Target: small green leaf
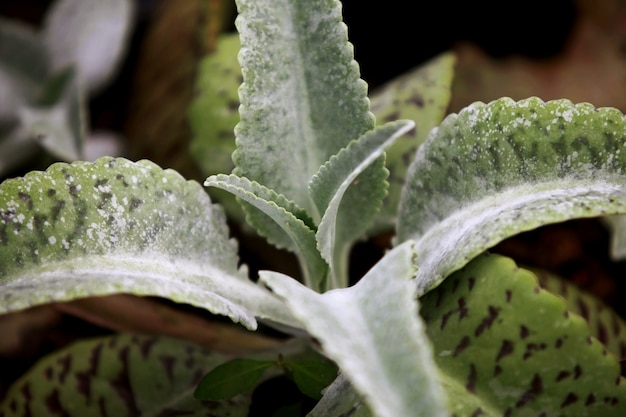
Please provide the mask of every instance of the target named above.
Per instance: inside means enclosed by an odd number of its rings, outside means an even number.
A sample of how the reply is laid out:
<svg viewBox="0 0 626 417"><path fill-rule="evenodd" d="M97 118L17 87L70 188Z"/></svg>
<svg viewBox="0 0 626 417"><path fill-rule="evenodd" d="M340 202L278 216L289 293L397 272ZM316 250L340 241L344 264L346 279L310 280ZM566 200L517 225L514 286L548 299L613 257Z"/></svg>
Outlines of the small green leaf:
<svg viewBox="0 0 626 417"><path fill-rule="evenodd" d="M144 416L181 416L200 417L209 415L217 417L243 417L247 415L251 400L250 395L239 395L223 400L200 401L192 396L200 377L225 361L227 357L182 340L160 337L132 335L126 334L94 339L79 342L45 357L37 363L22 377L12 385L0 403L0 415L7 417L46 417L62 415L69 417Z"/></svg>
<svg viewBox="0 0 626 417"><path fill-rule="evenodd" d="M275 272L260 271L260 279L288 304L294 315L302 321L302 325L321 343L324 353L338 365L376 415L388 417L400 416L407 417L418 416L441 417L448 416L447 403L431 353L430 343L425 336L423 324L418 315L413 278L415 273L413 245L409 241L390 252L353 287L333 290L320 294L316 293L289 277Z"/></svg>
<svg viewBox="0 0 626 417"><path fill-rule="evenodd" d="M132 26L134 10L134 2L127 0L109 0L105 2L98 0L57 0L46 15L42 32L43 39L48 49L53 71L60 71L72 67L77 67L80 87L92 93L104 87L115 74L126 50Z"/></svg>
<svg viewBox="0 0 626 417"><path fill-rule="evenodd" d="M322 166L310 183L310 192L319 212L323 215L316 237L318 249L330 266L331 277L329 281L329 288L341 288L348 286L348 274L347 267L349 250L356 239L361 237L378 211L385 195L387 184L385 180L388 173L384 166L383 151L413 127L414 123L410 121L396 121L366 133L343 149Z"/></svg>
<svg viewBox="0 0 626 417"><path fill-rule="evenodd" d="M371 109L380 124L403 119L415 121L415 128L403 136L386 151L386 166L389 170L389 189L380 212L377 216L375 224L370 230L371 234L394 228L397 216L397 209L408 168L414 157L417 149L425 140L431 129L438 125L445 116L451 95L451 87L456 59L453 53L447 52L375 89L370 96Z"/></svg>
<svg viewBox="0 0 626 417"><path fill-rule="evenodd" d="M584 319L568 311L563 299L541 289L535 275L518 267L511 259L496 255L482 255L448 278L437 288L422 297L421 314L426 322L427 333L434 346L434 357L443 375L448 395L454 401L452 410L458 417L483 416L489 417L510 416L589 416L620 417L626 415L626 380L622 377L619 363L592 334Z"/></svg>
<svg viewBox="0 0 626 417"><path fill-rule="evenodd" d="M332 383L336 379L338 370L336 365L326 361L312 360L294 360L283 363L289 370L296 384L302 393L318 401L322 396L322 391Z"/></svg>
<svg viewBox="0 0 626 417"><path fill-rule="evenodd" d="M251 206L247 209L249 223L256 228L259 233L267 238L269 242L280 248L284 248L294 252L300 260L307 285L319 291L326 277L328 267L317 250L312 221L304 211L293 202L271 190L255 182L233 175L226 175L222 174L207 178L204 185L219 188L230 192Z"/></svg>
<svg viewBox="0 0 626 417"><path fill-rule="evenodd" d="M240 111L241 121L235 130L238 146L233 156L236 166L234 173L260 183L275 190L305 209L318 222L319 217L308 194L308 183L320 166L350 142L374 127L374 116L370 113L366 85L361 79L347 36L347 28L342 24L341 3L337 0L241 0L237 2L239 13L236 23L242 46L239 56L244 81L239 90L241 101Z"/></svg>
<svg viewBox="0 0 626 417"><path fill-rule="evenodd" d="M194 393L195 397L202 400L210 400L215 401L229 399L238 394L243 394L248 393L255 387L262 376L268 369L279 366L275 361L265 361L243 358L239 358L227 362L218 366L203 377Z"/></svg>
<svg viewBox="0 0 626 417"><path fill-rule="evenodd" d="M485 250L510 236L544 225L577 218L626 213L626 188L624 180L626 173L626 120L620 111L610 108L595 108L589 103L574 104L567 100L543 101L535 97L516 102L506 97L487 104L479 103L472 104L457 115L449 115L419 150L409 171L399 210L397 233L397 242L412 239L417 241L418 285L420 293L425 292Z"/></svg>

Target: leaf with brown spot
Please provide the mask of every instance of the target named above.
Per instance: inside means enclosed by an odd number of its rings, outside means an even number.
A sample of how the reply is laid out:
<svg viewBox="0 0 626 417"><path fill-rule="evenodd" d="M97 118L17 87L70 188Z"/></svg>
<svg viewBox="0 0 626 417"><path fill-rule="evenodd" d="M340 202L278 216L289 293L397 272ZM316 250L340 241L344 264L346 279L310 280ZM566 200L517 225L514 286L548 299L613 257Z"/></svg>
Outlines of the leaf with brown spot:
<svg viewBox="0 0 626 417"><path fill-rule="evenodd" d="M512 260L498 255L482 255L457 272L438 287L422 297L421 313L427 324L427 332L433 344L435 359L439 367L450 398L454 399L453 409L458 417L468 417L480 405L485 416L503 416L543 415L547 417L566 415L617 417L626 416L626 382L620 375L620 365L614 356L604 354L605 347L593 337L583 318L574 313L566 314L567 307L563 299L543 290L537 291L538 281L532 272L517 267ZM468 315L462 320L449 319L444 329L439 324L445 314L457 306L459 298L464 298ZM586 402L587 398L609 398L609 401ZM461 282L455 293L449 290L457 279ZM475 277L473 290L463 283ZM477 327L482 329L481 334L476 334ZM507 291L512 295L507 302Z"/></svg>
<svg viewBox="0 0 626 417"><path fill-rule="evenodd" d="M229 358L192 343L170 338L124 334L82 341L41 359L31 370L11 387L0 404L0 415L7 417L29 416L34 417L45 417L55 415L71 417L183 415L193 417L210 416L223 417L246 416L251 399L249 395L238 395L225 401L199 401L192 396L200 377ZM169 358L166 365L163 358Z"/></svg>
<svg viewBox="0 0 626 417"><path fill-rule="evenodd" d="M533 269L539 280L542 287L556 295L563 297L566 301L568 310L578 314L585 318L589 326L592 335L606 346L608 351L621 360L625 359L622 346L626 344L626 324L623 319L619 316L607 305L598 298L580 289L575 285L555 275L543 270Z"/></svg>

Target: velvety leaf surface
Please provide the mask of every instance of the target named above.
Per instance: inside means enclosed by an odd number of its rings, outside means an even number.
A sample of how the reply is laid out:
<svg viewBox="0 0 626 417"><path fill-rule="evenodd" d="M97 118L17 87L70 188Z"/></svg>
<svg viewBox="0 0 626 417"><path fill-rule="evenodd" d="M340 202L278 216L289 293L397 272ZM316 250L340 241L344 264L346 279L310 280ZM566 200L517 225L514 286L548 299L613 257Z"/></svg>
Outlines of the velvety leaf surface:
<svg viewBox="0 0 626 417"><path fill-rule="evenodd" d="M316 248L315 233L312 222L306 213L293 202L271 190L255 182L233 175L221 175L208 177L203 185L215 187L229 191L249 205L247 218L250 223L256 226L258 232L270 242L279 248L284 248L294 252L301 261L306 282L309 287L319 290L326 276L328 267Z"/></svg>
<svg viewBox="0 0 626 417"><path fill-rule="evenodd" d="M565 299L568 310L583 317L588 324L592 336L599 340L607 349L611 353L620 360L626 359L626 324L624 320L598 298L580 289L575 285L563 279L544 270L533 269L539 280L541 287L548 291Z"/></svg>
<svg viewBox="0 0 626 417"><path fill-rule="evenodd" d="M448 52L440 55L420 66L375 89L370 96L372 111L375 115L379 124L404 119L414 120L416 128L397 140L392 147L386 150L386 166L390 172L388 194L370 232L374 233L392 229L396 223L397 209L408 168L413 159L417 149L425 140L430 130L441 122L446 113L451 94L451 87L456 59L452 53Z"/></svg>
<svg viewBox="0 0 626 417"><path fill-rule="evenodd" d="M341 373L333 383L326 388L323 396L306 417L338 417L342 416L365 417L372 417L373 415L369 409L362 401L360 397L354 390L348 379Z"/></svg>
<svg viewBox="0 0 626 417"><path fill-rule="evenodd" d="M307 189L309 181L323 163L353 140L374 127L374 117L369 111L366 85L359 77L358 64L354 61L352 46L348 43L346 26L342 24L341 3L337 0L239 0L237 24L242 46L239 57L244 81L239 91L241 100L240 112L241 120L236 129L238 147L234 155L237 174L249 178L277 191L304 208L317 222L320 217L316 214Z"/></svg>
<svg viewBox="0 0 626 417"><path fill-rule="evenodd" d="M321 343L324 353L337 364L376 415L381 417L414 416L448 417L446 402L432 356L430 344L424 333L423 325L417 314L417 304L414 294L415 288L412 278L415 274L413 245L409 241L388 254L353 287L328 291L323 294L318 294L283 274L267 271L260 272L260 279L288 304L295 316L302 320L303 326Z"/></svg>
<svg viewBox="0 0 626 417"><path fill-rule="evenodd" d="M398 220L398 243L410 238L417 241L418 286L421 294L486 249L512 235L544 225L570 219L626 212L626 189L624 182L626 124L619 110L609 108L597 109L586 103L575 105L566 100L544 102L535 97L517 102L504 98L487 104L475 103L456 115L448 116L420 149L409 171L400 206Z"/></svg>
<svg viewBox="0 0 626 417"><path fill-rule="evenodd" d="M184 180L176 171L162 169L147 160L134 163L124 159L102 158L93 163L55 164L45 172L32 172L25 177L8 180L0 185L0 306L2 312L13 311L44 303L118 293L159 296L205 308L214 313L225 315L249 328L256 328L255 316L266 317L279 322L291 321L285 309L270 293L248 280L245 269L238 269L237 246L229 238L224 216L219 207L213 206L199 183Z"/></svg>
<svg viewBox="0 0 626 417"><path fill-rule="evenodd" d="M49 52L53 71L59 71L74 66L78 69L81 86L90 92L94 92L102 88L114 75L126 49L132 26L134 7L134 2L127 0L57 0L47 13L42 32L42 36Z"/></svg>
<svg viewBox="0 0 626 417"><path fill-rule="evenodd" d="M149 417L182 415L187 416L246 416L251 399L247 396L239 395L224 401L200 401L193 397L193 393L202 376L228 358L191 343L170 338L129 335L116 335L111 337L82 341L42 359L24 376L13 385L0 405L0 416L5 417L29 416L34 417L46 417L60 415L71 417L135 416Z"/></svg>
<svg viewBox="0 0 626 417"><path fill-rule="evenodd" d="M564 300L541 289L536 277L531 272L518 268L512 260L498 255L482 255L444 281L441 285L421 298L421 314L427 324L427 333L434 346L434 357L442 373L446 375L445 382L452 404L452 411L457 417L482 416L589 416L618 417L626 414L626 384L621 376L619 363L591 333L583 318L568 311Z"/></svg>
<svg viewBox="0 0 626 417"><path fill-rule="evenodd" d="M310 194L322 217L316 237L319 251L330 266L330 288L340 288L348 286L348 274L347 267L349 250L357 238L361 237L378 211L386 192L387 185L386 178L388 173L384 164L383 152L401 136L413 127L414 123L410 121L398 121L389 123L365 134L342 150L321 167L310 183Z"/></svg>

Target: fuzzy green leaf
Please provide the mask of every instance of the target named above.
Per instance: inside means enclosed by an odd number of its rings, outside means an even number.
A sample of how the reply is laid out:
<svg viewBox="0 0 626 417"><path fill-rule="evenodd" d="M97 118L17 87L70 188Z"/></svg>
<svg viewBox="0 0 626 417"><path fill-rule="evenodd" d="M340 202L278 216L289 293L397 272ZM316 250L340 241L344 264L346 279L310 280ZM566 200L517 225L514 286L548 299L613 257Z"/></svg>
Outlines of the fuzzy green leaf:
<svg viewBox="0 0 626 417"><path fill-rule="evenodd" d="M417 241L419 293L423 293L482 252L508 237L547 224L577 218L626 213L626 187L624 183L626 164L626 122L619 110L608 108L597 109L586 103L575 105L566 100L544 102L535 97L517 102L504 98L487 104L475 103L456 115L448 116L420 149L410 169L400 205L398 223L398 243L411 238Z"/></svg>
<svg viewBox="0 0 626 417"><path fill-rule="evenodd" d="M319 213L323 214L316 237L318 249L330 266L330 288L342 288L348 285L347 261L349 250L357 238L361 237L378 211L386 192L387 171L384 165L383 151L390 146L401 136L415 126L412 121L399 121L387 124L365 134L351 143L328 161L313 178L310 185L310 192Z"/></svg>
<svg viewBox="0 0 626 417"><path fill-rule="evenodd" d="M421 313L427 324L427 333L434 346L435 359L443 374L449 397L454 399L452 410L457 417L484 416L591 416L616 417L626 415L626 382L620 375L619 363L591 333L584 318L568 312L564 300L540 288L537 279L531 272L518 268L512 260L498 255L482 255L444 281L439 287L422 297Z"/></svg>
<svg viewBox="0 0 626 417"><path fill-rule="evenodd" d="M196 83L196 95L189 109L189 118L193 136L191 147L192 155L199 165L206 176L231 172L234 166L231 156L236 147L234 129L239 119L238 107L239 107L238 89L241 82L241 70L237 57L240 47L239 37L237 33L221 35L218 39L216 50L202 59L198 69L198 77Z"/></svg>
<svg viewBox="0 0 626 417"><path fill-rule="evenodd" d="M377 88L370 96L372 110L378 121L384 123L404 119L414 120L416 127L398 140L393 146L386 151L386 167L390 170L388 194L370 232L374 233L394 228L397 215L397 209L408 168L418 148L425 140L430 130L440 123L445 116L451 95L451 87L456 59L452 53L448 52L440 55L420 66Z"/></svg>
<svg viewBox="0 0 626 417"><path fill-rule="evenodd" d="M270 367L277 367L276 361L266 361L244 358L238 358L220 365L203 377L194 393L195 398L206 400L211 400L215 401L228 399L240 394L249 393L255 387L262 376Z"/></svg>
<svg viewBox="0 0 626 417"><path fill-rule="evenodd" d="M176 171L162 169L147 160L134 163L124 159L102 158L93 163L54 164L46 172L32 172L25 177L8 180L0 185L0 312L14 311L41 304L92 296L122 293L157 296L205 308L214 313L225 315L251 329L256 327L255 316L293 324L287 311L273 295L249 280L245 269L238 269L237 246L230 238L221 208L213 205L199 183L184 180Z"/></svg>
<svg viewBox="0 0 626 417"><path fill-rule="evenodd" d="M108 337L79 342L42 359L24 376L11 387L0 405L0 414L6 417L30 416L35 417L47 417L57 415L72 417L139 416L159 416L170 415L231 417L247 415L251 399L249 395L238 395L225 401L199 401L192 395L200 377L229 358L185 341L160 337L129 335L115 335Z"/></svg>
<svg viewBox="0 0 626 417"><path fill-rule="evenodd" d="M374 127L374 117L369 111L366 85L359 77L358 65L353 58L353 50L347 39L347 28L342 24L341 3L337 0L237 0L239 15L236 22L242 46L239 57L244 81L239 90L241 101L240 112L241 120L236 129L238 147L233 156L236 166L235 173L261 183L294 201L312 215L316 221L320 220L308 195L308 183L319 167L351 141Z"/></svg>
<svg viewBox="0 0 626 417"><path fill-rule="evenodd" d="M95 92L103 88L115 74L126 50L132 26L134 10L134 2L127 0L57 0L47 13L42 32L42 36L49 52L53 72L60 71L72 67L77 68L81 87L90 92Z"/></svg>
<svg viewBox="0 0 626 417"><path fill-rule="evenodd" d="M291 201L264 186L241 177L221 174L207 178L204 185L219 188L230 192L251 206L247 209L249 223L254 226L261 235L267 238L269 242L280 248L286 249L295 253L301 261L306 282L308 286L317 290L321 289L326 276L328 267L316 248L315 233L312 221L304 211Z"/></svg>
<svg viewBox="0 0 626 417"><path fill-rule="evenodd" d="M260 277L278 296L282 297L307 330L320 342L324 351L341 369L376 415L381 417L414 416L448 416L445 399L431 353L430 343L424 334L423 325L417 314L417 302L414 296L415 287L412 279L415 273L413 245L408 241L388 254L353 287L328 291L323 294L317 294L289 277L274 272L262 271Z"/></svg>

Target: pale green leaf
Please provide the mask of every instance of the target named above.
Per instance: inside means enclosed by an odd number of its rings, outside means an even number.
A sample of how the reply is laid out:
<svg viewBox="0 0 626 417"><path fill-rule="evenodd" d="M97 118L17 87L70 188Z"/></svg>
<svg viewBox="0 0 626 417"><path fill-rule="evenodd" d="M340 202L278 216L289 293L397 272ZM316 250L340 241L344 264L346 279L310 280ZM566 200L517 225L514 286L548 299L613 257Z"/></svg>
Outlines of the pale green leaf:
<svg viewBox="0 0 626 417"><path fill-rule="evenodd" d="M4 124L12 122L15 117L19 106L34 101L40 94L43 87L43 83L49 75L49 64L46 50L35 29L15 21L8 20L0 17L0 133Z"/></svg>
<svg viewBox="0 0 626 417"><path fill-rule="evenodd" d="M389 122L401 119L414 120L416 127L398 140L393 146L386 151L386 167L390 170L388 194L370 232L374 233L394 228L397 215L397 209L408 168L418 148L425 140L430 130L439 124L445 116L451 95L451 87L456 60L454 53L446 52L434 58L422 65L376 88L370 96L372 111L379 122Z"/></svg>
<svg viewBox="0 0 626 417"><path fill-rule="evenodd" d="M383 151L414 126L412 121L399 121L387 124L365 134L351 143L328 161L313 178L310 185L311 196L317 207L318 212L323 214L316 237L318 249L330 266L330 288L346 287L348 283L347 258L349 250L357 238L361 237L378 211L386 192L386 180L387 172L384 165Z"/></svg>
<svg viewBox="0 0 626 417"><path fill-rule="evenodd" d="M80 342L45 357L11 387L0 405L0 414L6 417L28 416L35 417L46 417L60 415L71 417L137 416L148 417L183 415L188 416L243 417L247 415L251 399L250 395L238 395L223 401L200 401L192 396L201 376L229 358L185 341L160 337L129 335L115 335Z"/></svg>
<svg viewBox="0 0 626 417"><path fill-rule="evenodd" d="M73 161L82 158L83 143L86 135L85 99L76 82L74 71L70 70L59 74L51 79L46 85L41 98L38 103L29 106L25 105L20 108L18 114L18 126L14 134L22 138L22 142L32 141L37 143L55 158L65 161Z"/></svg>
<svg viewBox="0 0 626 417"><path fill-rule="evenodd" d="M135 3L129 0L56 0L48 11L45 18L41 35L48 49L53 71L58 71L73 67L77 67L81 88L92 93L101 89L115 76L126 50L132 27Z"/></svg>
<svg viewBox="0 0 626 417"><path fill-rule="evenodd" d="M229 237L224 215L219 207L213 205L199 183L184 180L176 171L162 169L147 160L134 163L124 159L102 158L93 163L54 164L46 172L31 172L26 177L8 180L0 185L0 312L14 311L41 304L116 293L157 296L205 308L213 313L225 315L249 328L256 328L255 315L293 326L293 319L277 299L267 291L249 280L245 269L238 269L237 246Z"/></svg>
<svg viewBox="0 0 626 417"><path fill-rule="evenodd" d="M442 373L452 406L451 411L458 417L542 416L547 417L572 416L587 416L620 417L626 415L626 382L621 375L620 365L612 354L607 354L605 346L593 337L584 318L569 312L563 299L540 289L537 278L531 272L521 269L510 259L496 255L484 255L475 259L465 267L448 278L438 287L421 298L421 313L424 318L428 335L433 344L435 359Z"/></svg>
<svg viewBox="0 0 626 417"><path fill-rule="evenodd" d="M241 120L235 131L238 147L233 156L236 166L235 173L261 183L294 201L312 215L315 220L319 219L308 194L308 183L319 167L351 141L374 127L374 117L369 111L366 85L359 77L358 65L353 58L353 50L347 39L347 29L342 22L341 3L337 0L238 0L239 15L236 22L242 46L239 57L244 81L239 91L241 100L240 112Z"/></svg>
<svg viewBox="0 0 626 417"><path fill-rule="evenodd" d="M626 213L626 188L624 181L626 162L626 122L619 110L608 108L597 109L586 103L575 105L566 100L544 102L535 97L517 102L504 98L487 104L475 103L457 114L448 116L419 150L409 172L399 211L397 232L399 242L409 239L417 240L418 288L422 294L486 249L508 237L547 224L577 218Z"/></svg>
<svg viewBox="0 0 626 417"><path fill-rule="evenodd" d="M328 291L323 294L316 293L290 278L275 272L261 271L260 277L276 294L283 298L308 331L321 343L324 353L336 363L378 417L448 416L446 402L432 356L430 344L424 333L424 327L418 316L413 278L415 273L413 244L407 242L386 255L380 262L353 287Z"/></svg>
<svg viewBox="0 0 626 417"><path fill-rule="evenodd" d="M326 277L328 266L317 251L314 227L311 220L306 213L293 202L271 190L255 182L233 175L221 175L208 177L203 185L215 187L229 191L252 207L248 207L248 219L261 235L267 238L269 242L280 248L285 248L295 253L301 261L305 280L308 286L317 290L321 288Z"/></svg>
<svg viewBox="0 0 626 417"><path fill-rule="evenodd" d="M364 417L372 417L373 415L367 406L363 404L361 399L345 376L341 373L331 385L327 387L322 398L309 413L306 417L339 417L343 416Z"/></svg>

